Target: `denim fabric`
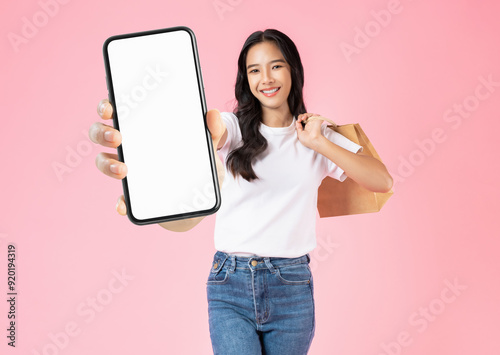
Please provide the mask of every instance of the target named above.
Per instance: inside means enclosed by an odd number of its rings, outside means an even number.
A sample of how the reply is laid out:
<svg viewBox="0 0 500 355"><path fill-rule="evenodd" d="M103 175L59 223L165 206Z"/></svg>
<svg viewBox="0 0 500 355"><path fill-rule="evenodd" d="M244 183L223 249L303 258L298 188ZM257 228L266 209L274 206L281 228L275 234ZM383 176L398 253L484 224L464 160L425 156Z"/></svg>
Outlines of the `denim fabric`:
<svg viewBox="0 0 500 355"><path fill-rule="evenodd" d="M315 311L312 273L309 266L310 258L309 254L294 258L264 257L243 257L216 251L207 280L207 292L210 335L213 349L215 355L307 355L315 333Z"/></svg>

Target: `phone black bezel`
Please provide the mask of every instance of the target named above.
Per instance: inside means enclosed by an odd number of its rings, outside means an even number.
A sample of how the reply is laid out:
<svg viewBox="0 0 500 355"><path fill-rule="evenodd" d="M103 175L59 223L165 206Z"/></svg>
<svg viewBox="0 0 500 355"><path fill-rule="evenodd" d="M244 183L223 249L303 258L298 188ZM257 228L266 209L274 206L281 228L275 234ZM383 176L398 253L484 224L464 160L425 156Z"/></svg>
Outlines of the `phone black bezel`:
<svg viewBox="0 0 500 355"><path fill-rule="evenodd" d="M119 127L117 111L115 107L115 97L108 53L108 47L111 42L115 40L152 35L157 34L176 31L185 31L190 35L197 76L198 82L198 86L203 115L203 121L205 126L207 145L209 153L216 200L215 205L210 209L146 219L139 219L134 216L131 208L127 177L122 180L125 201L127 208L127 215L130 221L137 225L146 225L172 221L209 215L217 212L221 204L221 197L213 146L211 138L211 134L208 128L206 120L207 109L201 68L197 46L196 38L193 30L185 26L177 26L167 28L115 35L106 39L103 45L103 53L106 75L106 83L108 91L108 98L113 107L113 124L115 129L120 130ZM121 144L117 149L120 162L125 162Z"/></svg>

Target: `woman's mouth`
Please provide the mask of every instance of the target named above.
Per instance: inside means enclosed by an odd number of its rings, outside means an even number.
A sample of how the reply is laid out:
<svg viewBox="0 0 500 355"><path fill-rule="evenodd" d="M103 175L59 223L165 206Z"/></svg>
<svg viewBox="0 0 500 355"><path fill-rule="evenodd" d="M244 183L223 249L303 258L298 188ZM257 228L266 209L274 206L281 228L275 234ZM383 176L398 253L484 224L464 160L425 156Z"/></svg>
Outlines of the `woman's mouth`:
<svg viewBox="0 0 500 355"><path fill-rule="evenodd" d="M275 95L280 89L280 87L275 87L277 88L272 88L260 91L267 97L271 97Z"/></svg>

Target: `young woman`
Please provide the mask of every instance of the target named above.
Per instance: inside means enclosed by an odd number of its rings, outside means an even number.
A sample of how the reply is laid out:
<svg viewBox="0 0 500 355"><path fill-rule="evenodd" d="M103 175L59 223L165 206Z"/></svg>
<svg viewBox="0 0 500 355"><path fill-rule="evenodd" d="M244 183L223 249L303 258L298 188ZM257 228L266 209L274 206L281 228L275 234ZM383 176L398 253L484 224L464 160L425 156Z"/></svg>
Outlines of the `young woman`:
<svg viewBox="0 0 500 355"><path fill-rule="evenodd" d="M303 120L319 114L307 113L302 94L304 82L303 68L297 48L289 37L276 30L269 29L252 33L243 45L238 61L238 71L235 88L235 96L238 103L234 113L212 110L207 113L207 122L214 144L223 163L218 160L219 179L223 201L216 215L215 234L215 253L207 281L207 295L210 333L214 354L234 355L275 354L300 355L308 353L315 331L314 287L309 254L316 246L315 224L318 187L327 175L343 182L348 176L371 191L386 192L392 188L392 179L384 164L362 152L362 147L322 125L322 120L312 120L303 126ZM91 141L110 147L117 147L121 141L120 133L111 127L96 122L89 130ZM96 160L97 167L106 175L120 179L126 176L126 167L114 154L100 153ZM164 228L174 231L190 230L204 218L199 217L160 224ZM112 118L112 108L107 100L102 100L97 108L103 119ZM126 215L126 206L121 195L116 208L121 215Z"/></svg>

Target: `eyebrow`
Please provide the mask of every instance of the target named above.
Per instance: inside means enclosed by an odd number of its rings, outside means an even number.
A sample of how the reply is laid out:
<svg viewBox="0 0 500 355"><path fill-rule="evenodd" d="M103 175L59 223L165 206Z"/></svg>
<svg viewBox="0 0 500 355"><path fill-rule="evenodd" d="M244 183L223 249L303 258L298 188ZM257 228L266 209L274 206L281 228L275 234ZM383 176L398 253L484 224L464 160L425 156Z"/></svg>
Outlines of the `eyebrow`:
<svg viewBox="0 0 500 355"><path fill-rule="evenodd" d="M275 59L277 60L273 60L268 63L269 64L277 62L281 62L286 64L286 61L282 59ZM259 64L250 64L252 65L248 65L247 68L248 69L255 66L259 66Z"/></svg>

